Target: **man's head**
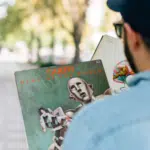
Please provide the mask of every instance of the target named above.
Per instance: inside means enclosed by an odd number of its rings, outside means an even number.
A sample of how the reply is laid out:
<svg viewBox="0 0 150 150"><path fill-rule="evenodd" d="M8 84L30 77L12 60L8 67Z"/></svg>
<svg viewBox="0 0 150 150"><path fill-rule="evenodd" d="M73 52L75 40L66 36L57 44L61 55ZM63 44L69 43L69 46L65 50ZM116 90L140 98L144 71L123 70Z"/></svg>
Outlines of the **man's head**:
<svg viewBox="0 0 150 150"><path fill-rule="evenodd" d="M42 106L39 110L39 114L41 115L47 112L48 111L44 108Z"/></svg>
<svg viewBox="0 0 150 150"><path fill-rule="evenodd" d="M150 1L148 0L108 0L107 5L113 10L121 13L122 17L122 23L119 22L120 26L122 24L123 29L120 29L120 33L122 30L122 37L124 41L125 54L128 60L131 67L135 73L141 72L143 71L150 70L150 20L149 18L150 14L150 10L149 5L150 7Z"/></svg>
<svg viewBox="0 0 150 150"><path fill-rule="evenodd" d="M83 79L79 78L73 78L69 80L68 83L68 89L70 94L70 98L74 99L75 100L80 102L87 103L91 101L92 100L93 92L92 85L89 84L84 81Z"/></svg>

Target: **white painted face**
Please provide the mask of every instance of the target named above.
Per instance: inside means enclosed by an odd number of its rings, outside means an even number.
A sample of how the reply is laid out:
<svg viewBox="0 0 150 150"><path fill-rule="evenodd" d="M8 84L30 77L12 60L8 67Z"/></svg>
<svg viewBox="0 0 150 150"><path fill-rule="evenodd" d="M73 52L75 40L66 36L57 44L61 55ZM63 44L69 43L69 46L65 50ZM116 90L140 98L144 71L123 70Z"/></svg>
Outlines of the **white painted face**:
<svg viewBox="0 0 150 150"><path fill-rule="evenodd" d="M43 109L40 110L42 114L46 113L45 110L41 110Z"/></svg>
<svg viewBox="0 0 150 150"><path fill-rule="evenodd" d="M91 100L92 98L93 90L91 88L86 82L79 78L73 78L71 79L70 79L68 83L68 87L70 92L70 96L74 98L74 99L78 101L85 102L85 103Z"/></svg>

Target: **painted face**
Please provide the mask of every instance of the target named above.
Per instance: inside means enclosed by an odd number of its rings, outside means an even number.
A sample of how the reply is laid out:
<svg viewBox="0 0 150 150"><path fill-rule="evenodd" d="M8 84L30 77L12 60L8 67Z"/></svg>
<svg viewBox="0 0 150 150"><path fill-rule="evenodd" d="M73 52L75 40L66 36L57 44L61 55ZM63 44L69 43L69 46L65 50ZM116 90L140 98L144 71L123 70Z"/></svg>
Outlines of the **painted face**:
<svg viewBox="0 0 150 150"><path fill-rule="evenodd" d="M73 78L71 79L70 79L68 83L68 87L70 92L70 96L74 98L76 100L82 102L86 102L84 103L88 102L92 99L93 91L91 88L86 82L79 78Z"/></svg>
<svg viewBox="0 0 150 150"><path fill-rule="evenodd" d="M45 110L42 109L40 110L42 114L46 113Z"/></svg>

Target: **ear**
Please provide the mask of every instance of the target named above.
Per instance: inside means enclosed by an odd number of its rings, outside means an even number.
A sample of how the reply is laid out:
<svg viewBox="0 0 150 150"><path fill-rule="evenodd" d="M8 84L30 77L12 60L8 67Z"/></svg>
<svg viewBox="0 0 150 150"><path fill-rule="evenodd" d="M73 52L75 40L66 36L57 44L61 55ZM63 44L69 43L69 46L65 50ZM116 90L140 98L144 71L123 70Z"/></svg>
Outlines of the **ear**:
<svg viewBox="0 0 150 150"><path fill-rule="evenodd" d="M70 99L74 99L74 97L71 93L69 96Z"/></svg>
<svg viewBox="0 0 150 150"><path fill-rule="evenodd" d="M88 84L88 85L93 91L94 88L92 84Z"/></svg>
<svg viewBox="0 0 150 150"><path fill-rule="evenodd" d="M138 51L142 43L142 40L140 34L133 30L131 26L127 23L124 24L126 35L126 36L128 43L130 49L132 53Z"/></svg>

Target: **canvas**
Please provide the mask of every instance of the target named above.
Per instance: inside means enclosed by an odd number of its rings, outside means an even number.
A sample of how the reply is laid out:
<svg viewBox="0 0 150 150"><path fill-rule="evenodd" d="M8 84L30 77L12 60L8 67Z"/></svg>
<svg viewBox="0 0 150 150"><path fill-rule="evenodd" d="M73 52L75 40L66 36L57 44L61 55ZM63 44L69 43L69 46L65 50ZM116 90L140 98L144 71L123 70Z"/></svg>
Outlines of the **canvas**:
<svg viewBox="0 0 150 150"><path fill-rule="evenodd" d="M43 68L24 71L16 72L15 75L18 92L21 107L24 121L29 150L60 150L63 143L64 137L67 130L75 114L81 109L85 106L97 100L101 100L101 96L109 87L109 86L103 65L101 60L95 60L93 61L85 62L72 65L61 66L57 67Z"/></svg>

